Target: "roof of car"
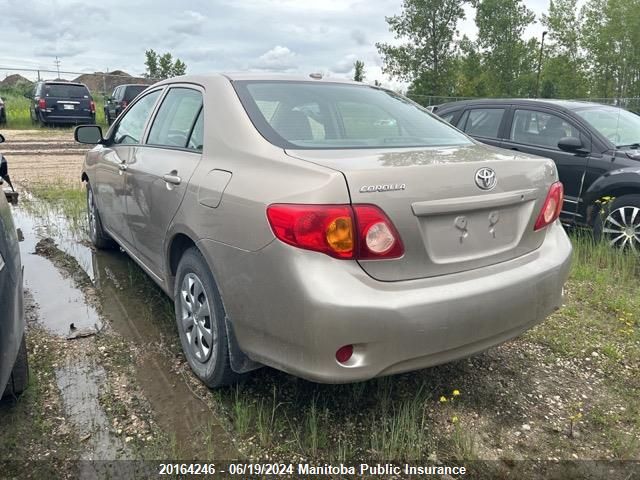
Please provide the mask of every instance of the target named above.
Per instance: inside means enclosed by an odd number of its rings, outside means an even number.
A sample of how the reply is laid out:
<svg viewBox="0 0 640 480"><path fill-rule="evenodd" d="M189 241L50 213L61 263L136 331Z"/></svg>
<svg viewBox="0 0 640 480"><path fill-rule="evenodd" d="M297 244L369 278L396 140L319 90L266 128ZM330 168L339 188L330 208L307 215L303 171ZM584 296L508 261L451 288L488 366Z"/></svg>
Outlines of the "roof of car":
<svg viewBox="0 0 640 480"><path fill-rule="evenodd" d="M582 108L593 106L602 106L602 104L592 102L572 100L544 99L509 98L508 98L487 98L483 99L466 100L441 104L437 110L440 110L457 106L494 104L495 105L507 105L511 104L528 105L551 105L571 110L576 110Z"/></svg>
<svg viewBox="0 0 640 480"><path fill-rule="evenodd" d="M41 83L46 84L55 84L66 85L79 86L86 87L86 85L82 83L76 82L72 82L61 80L44 80L46 81L41 81Z"/></svg>
<svg viewBox="0 0 640 480"><path fill-rule="evenodd" d="M192 75L187 75L168 79L157 83L170 83L181 82L206 83L215 78L224 77L232 81L297 81L327 83L338 83L360 85L369 85L365 83L356 82L352 80L336 77L312 78L311 76L295 75L276 74L261 72L250 72L228 73L216 73Z"/></svg>

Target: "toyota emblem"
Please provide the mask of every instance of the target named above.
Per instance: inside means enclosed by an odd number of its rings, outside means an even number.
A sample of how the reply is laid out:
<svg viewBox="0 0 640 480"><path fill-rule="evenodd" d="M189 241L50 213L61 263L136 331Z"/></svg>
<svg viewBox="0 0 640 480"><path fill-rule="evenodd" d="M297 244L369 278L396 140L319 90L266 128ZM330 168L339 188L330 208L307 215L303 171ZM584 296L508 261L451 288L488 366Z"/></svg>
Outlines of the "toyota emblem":
<svg viewBox="0 0 640 480"><path fill-rule="evenodd" d="M484 167L478 170L475 175L475 182L478 187L483 190L491 190L496 186L497 182L497 177L495 172L493 169Z"/></svg>

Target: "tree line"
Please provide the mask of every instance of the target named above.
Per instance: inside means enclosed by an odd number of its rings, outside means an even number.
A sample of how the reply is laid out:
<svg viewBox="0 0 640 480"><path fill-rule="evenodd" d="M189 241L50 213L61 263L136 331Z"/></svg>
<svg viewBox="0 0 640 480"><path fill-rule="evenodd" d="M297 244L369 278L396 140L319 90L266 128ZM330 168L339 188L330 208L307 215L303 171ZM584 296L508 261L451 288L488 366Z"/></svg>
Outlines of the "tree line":
<svg viewBox="0 0 640 480"><path fill-rule="evenodd" d="M582 98L640 97L640 0L589 0L579 9L576 0L550 0L548 12L537 19L521 0L404 0L401 14L386 18L390 30L401 43L377 43L377 48L383 59L383 73L410 83L407 94L418 99L422 96ZM459 37L456 27L465 17L464 6L467 2L475 7L476 40L472 40L465 35ZM523 38L526 27L539 20L546 33L540 38Z"/></svg>

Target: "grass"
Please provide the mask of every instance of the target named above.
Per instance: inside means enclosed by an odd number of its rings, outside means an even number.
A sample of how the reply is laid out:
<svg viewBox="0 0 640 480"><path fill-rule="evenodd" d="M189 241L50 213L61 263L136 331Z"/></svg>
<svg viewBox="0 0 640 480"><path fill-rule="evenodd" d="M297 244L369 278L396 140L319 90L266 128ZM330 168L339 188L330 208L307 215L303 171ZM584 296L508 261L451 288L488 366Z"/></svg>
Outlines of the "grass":
<svg viewBox="0 0 640 480"><path fill-rule="evenodd" d="M248 456L290 460L343 461L370 459L382 462L432 458L445 462L458 462L488 457L511 459L535 457L570 459L575 452L582 458L640 459L640 377L640 281L637 258L612 250L580 232L571 233L575 256L566 290L565 306L518 340L473 358L417 372L346 385L318 385L267 368L253 372L243 384L204 394L217 411L224 412L230 429ZM60 206L80 224L84 208L84 192L52 186L33 191L35 196ZM134 263L129 261L132 287L158 290ZM522 433L521 424L531 423L531 431ZM454 401L451 396L454 388L463 392ZM566 434L570 425L579 435Z"/></svg>

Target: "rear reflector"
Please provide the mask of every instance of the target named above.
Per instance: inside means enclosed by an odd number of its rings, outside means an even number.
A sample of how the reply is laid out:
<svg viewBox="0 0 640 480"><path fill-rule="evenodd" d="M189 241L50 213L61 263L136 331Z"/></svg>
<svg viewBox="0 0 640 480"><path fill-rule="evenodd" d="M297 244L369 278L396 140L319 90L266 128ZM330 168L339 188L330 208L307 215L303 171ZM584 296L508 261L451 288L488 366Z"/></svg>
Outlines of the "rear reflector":
<svg viewBox="0 0 640 480"><path fill-rule="evenodd" d="M534 231L537 231L547 226L555 221L560 215L562 208L564 195L563 194L563 186L561 182L555 182L550 188L537 219L534 227Z"/></svg>
<svg viewBox="0 0 640 480"><path fill-rule="evenodd" d="M353 345L345 345L337 350L336 353L336 360L340 363L345 363L352 357L353 351Z"/></svg>
<svg viewBox="0 0 640 480"><path fill-rule="evenodd" d="M389 219L378 207L371 205L321 205L275 204L267 207L267 218L276 237L287 244L304 249L316 251L341 259L387 259L400 257L404 254L403 246L398 233Z"/></svg>

